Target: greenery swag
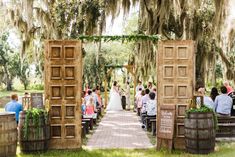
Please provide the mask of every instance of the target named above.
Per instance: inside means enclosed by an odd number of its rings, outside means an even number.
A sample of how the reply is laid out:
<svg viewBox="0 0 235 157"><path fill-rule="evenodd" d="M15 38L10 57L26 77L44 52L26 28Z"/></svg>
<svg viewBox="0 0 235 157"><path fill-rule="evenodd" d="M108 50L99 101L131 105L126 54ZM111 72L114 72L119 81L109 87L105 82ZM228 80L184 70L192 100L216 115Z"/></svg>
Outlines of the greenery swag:
<svg viewBox="0 0 235 157"><path fill-rule="evenodd" d="M88 36L90 35L80 35L76 38L83 41L92 42L97 42L101 41L105 42L116 41L120 41L125 42L123 41L129 42L133 41L135 42L143 40L149 40L155 42L156 42L161 39L161 36L159 35L148 35L140 34L137 34L133 35L113 35L115 36L104 35L98 36L94 35Z"/></svg>

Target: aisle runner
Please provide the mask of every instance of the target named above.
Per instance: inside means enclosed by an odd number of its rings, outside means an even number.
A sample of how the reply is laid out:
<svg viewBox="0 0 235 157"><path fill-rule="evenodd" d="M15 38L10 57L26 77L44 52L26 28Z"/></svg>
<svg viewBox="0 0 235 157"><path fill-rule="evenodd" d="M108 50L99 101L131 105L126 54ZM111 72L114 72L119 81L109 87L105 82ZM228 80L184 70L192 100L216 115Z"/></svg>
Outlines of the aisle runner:
<svg viewBox="0 0 235 157"><path fill-rule="evenodd" d="M90 148L150 148L154 146L150 143L150 142L146 132L141 128L141 125L135 113L128 111L120 111L118 112L109 112L104 116L97 129L90 139L88 140L87 147Z"/></svg>

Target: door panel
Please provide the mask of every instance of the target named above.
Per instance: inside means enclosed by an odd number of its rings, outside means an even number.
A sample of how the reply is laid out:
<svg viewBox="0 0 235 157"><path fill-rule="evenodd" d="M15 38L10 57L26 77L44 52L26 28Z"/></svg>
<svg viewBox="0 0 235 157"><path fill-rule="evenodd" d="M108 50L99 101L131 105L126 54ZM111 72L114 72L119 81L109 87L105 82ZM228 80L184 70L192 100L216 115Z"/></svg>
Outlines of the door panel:
<svg viewBox="0 0 235 157"><path fill-rule="evenodd" d="M189 40L181 41L175 41L160 41L158 45L157 66L157 83L158 81L157 88L157 100L158 106L165 105L175 105L176 107L175 133L174 144L175 148L184 148L184 120L185 112L188 107L188 100L193 97L194 81L195 76L194 63L194 42Z"/></svg>
<svg viewBox="0 0 235 157"><path fill-rule="evenodd" d="M80 111L82 84L82 60L81 41L47 41L45 45L45 98L49 100L50 108L51 135L51 138L49 147L53 149L66 149L81 148L81 111Z"/></svg>

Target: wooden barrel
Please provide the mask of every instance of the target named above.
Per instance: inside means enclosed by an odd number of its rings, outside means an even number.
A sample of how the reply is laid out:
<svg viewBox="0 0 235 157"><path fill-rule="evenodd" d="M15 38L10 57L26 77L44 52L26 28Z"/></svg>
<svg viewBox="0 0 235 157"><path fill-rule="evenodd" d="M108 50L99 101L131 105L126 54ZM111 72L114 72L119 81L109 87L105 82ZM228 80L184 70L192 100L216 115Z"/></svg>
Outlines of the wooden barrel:
<svg viewBox="0 0 235 157"><path fill-rule="evenodd" d="M19 139L20 147L21 151L25 153L41 151L46 151L48 148L50 136L50 128L48 122L45 121L45 117L42 113L40 116L39 120L39 124L40 125L36 126L33 121L33 117L29 117L28 126L28 132L26 136L25 131L25 124L26 112L24 111L22 112L20 112L19 131L18 129L19 135ZM46 117L47 119L49 118L47 117Z"/></svg>
<svg viewBox="0 0 235 157"><path fill-rule="evenodd" d="M3 157L16 156L17 140L17 126L15 118L15 113L13 112L4 112L0 113L0 156Z"/></svg>
<svg viewBox="0 0 235 157"><path fill-rule="evenodd" d="M208 112L206 113L189 113L188 117L186 118L185 119L185 141L186 149L189 153L198 154L207 154L214 151L215 143L215 130L213 117L213 113Z"/></svg>

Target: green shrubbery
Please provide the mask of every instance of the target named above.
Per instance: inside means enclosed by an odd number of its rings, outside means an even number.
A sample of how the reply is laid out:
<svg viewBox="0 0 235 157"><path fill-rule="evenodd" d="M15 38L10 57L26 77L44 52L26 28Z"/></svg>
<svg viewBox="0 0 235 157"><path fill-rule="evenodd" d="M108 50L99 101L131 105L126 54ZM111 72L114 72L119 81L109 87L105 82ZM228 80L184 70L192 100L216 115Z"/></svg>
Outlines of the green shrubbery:
<svg viewBox="0 0 235 157"><path fill-rule="evenodd" d="M42 84L32 84L31 86L30 84L30 89L33 90L44 90L44 85Z"/></svg>

